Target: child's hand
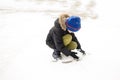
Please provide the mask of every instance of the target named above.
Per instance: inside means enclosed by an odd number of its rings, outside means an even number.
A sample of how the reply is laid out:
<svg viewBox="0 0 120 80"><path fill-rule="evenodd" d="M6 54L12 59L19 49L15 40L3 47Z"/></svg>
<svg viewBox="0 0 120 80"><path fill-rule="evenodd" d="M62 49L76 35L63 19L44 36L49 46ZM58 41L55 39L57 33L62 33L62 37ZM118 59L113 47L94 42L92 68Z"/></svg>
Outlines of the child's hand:
<svg viewBox="0 0 120 80"><path fill-rule="evenodd" d="M81 49L76 49L80 52L84 54L82 55L86 55L85 51Z"/></svg>

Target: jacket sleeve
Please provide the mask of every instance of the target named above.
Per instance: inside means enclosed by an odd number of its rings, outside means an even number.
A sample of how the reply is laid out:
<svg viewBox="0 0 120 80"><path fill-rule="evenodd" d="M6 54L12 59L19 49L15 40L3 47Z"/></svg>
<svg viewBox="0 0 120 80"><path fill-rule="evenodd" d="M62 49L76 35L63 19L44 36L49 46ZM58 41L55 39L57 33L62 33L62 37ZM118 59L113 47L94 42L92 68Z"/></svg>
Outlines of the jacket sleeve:
<svg viewBox="0 0 120 80"><path fill-rule="evenodd" d="M74 33L72 33L72 38L73 36L72 40L78 43L77 44L77 46L78 44L77 49L81 49L81 45Z"/></svg>
<svg viewBox="0 0 120 80"><path fill-rule="evenodd" d="M71 51L67 49L68 48L64 46L62 38L62 33L59 31L54 31L53 34L54 37L53 38L55 45L56 49L60 51L67 56L69 56L71 53Z"/></svg>

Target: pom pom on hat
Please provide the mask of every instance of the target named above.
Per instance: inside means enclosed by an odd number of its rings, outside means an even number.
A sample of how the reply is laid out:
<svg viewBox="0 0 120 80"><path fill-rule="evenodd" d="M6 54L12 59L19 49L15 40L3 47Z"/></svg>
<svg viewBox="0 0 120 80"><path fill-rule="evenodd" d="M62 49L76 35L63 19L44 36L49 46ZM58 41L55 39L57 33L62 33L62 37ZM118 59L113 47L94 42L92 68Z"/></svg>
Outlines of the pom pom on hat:
<svg viewBox="0 0 120 80"><path fill-rule="evenodd" d="M67 30L69 30L73 32L74 32L78 31L81 27L81 21L80 17L76 16L72 16L68 18L65 23L66 25Z"/></svg>

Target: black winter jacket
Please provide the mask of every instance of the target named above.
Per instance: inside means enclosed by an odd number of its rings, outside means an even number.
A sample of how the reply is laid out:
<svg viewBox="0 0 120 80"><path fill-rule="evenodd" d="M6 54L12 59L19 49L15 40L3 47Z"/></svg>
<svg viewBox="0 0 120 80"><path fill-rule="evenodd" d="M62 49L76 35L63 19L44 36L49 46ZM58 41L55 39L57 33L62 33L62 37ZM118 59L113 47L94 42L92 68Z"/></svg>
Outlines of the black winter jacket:
<svg viewBox="0 0 120 80"><path fill-rule="evenodd" d="M54 24L54 27L51 28L47 36L46 40L46 44L53 49L56 49L60 51L67 56L71 54L71 51L67 49L68 48L64 46L62 38L65 34L71 34L72 36L72 41L73 41L77 42L78 46L77 45L77 49L81 49L81 46L76 37L74 34L75 33L69 33L67 30L65 31L62 29L59 23L59 19L57 19Z"/></svg>

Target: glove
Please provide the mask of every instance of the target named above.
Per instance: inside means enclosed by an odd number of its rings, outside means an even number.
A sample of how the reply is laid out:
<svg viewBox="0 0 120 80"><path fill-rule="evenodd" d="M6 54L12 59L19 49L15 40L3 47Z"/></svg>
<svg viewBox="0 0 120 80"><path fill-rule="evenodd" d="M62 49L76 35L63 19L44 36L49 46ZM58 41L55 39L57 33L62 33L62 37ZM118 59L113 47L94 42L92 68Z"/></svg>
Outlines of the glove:
<svg viewBox="0 0 120 80"><path fill-rule="evenodd" d="M74 59L78 60L79 58L76 54L78 53L75 52L71 52L70 57L71 55Z"/></svg>
<svg viewBox="0 0 120 80"><path fill-rule="evenodd" d="M84 55L86 55L85 51L81 49L76 49Z"/></svg>

